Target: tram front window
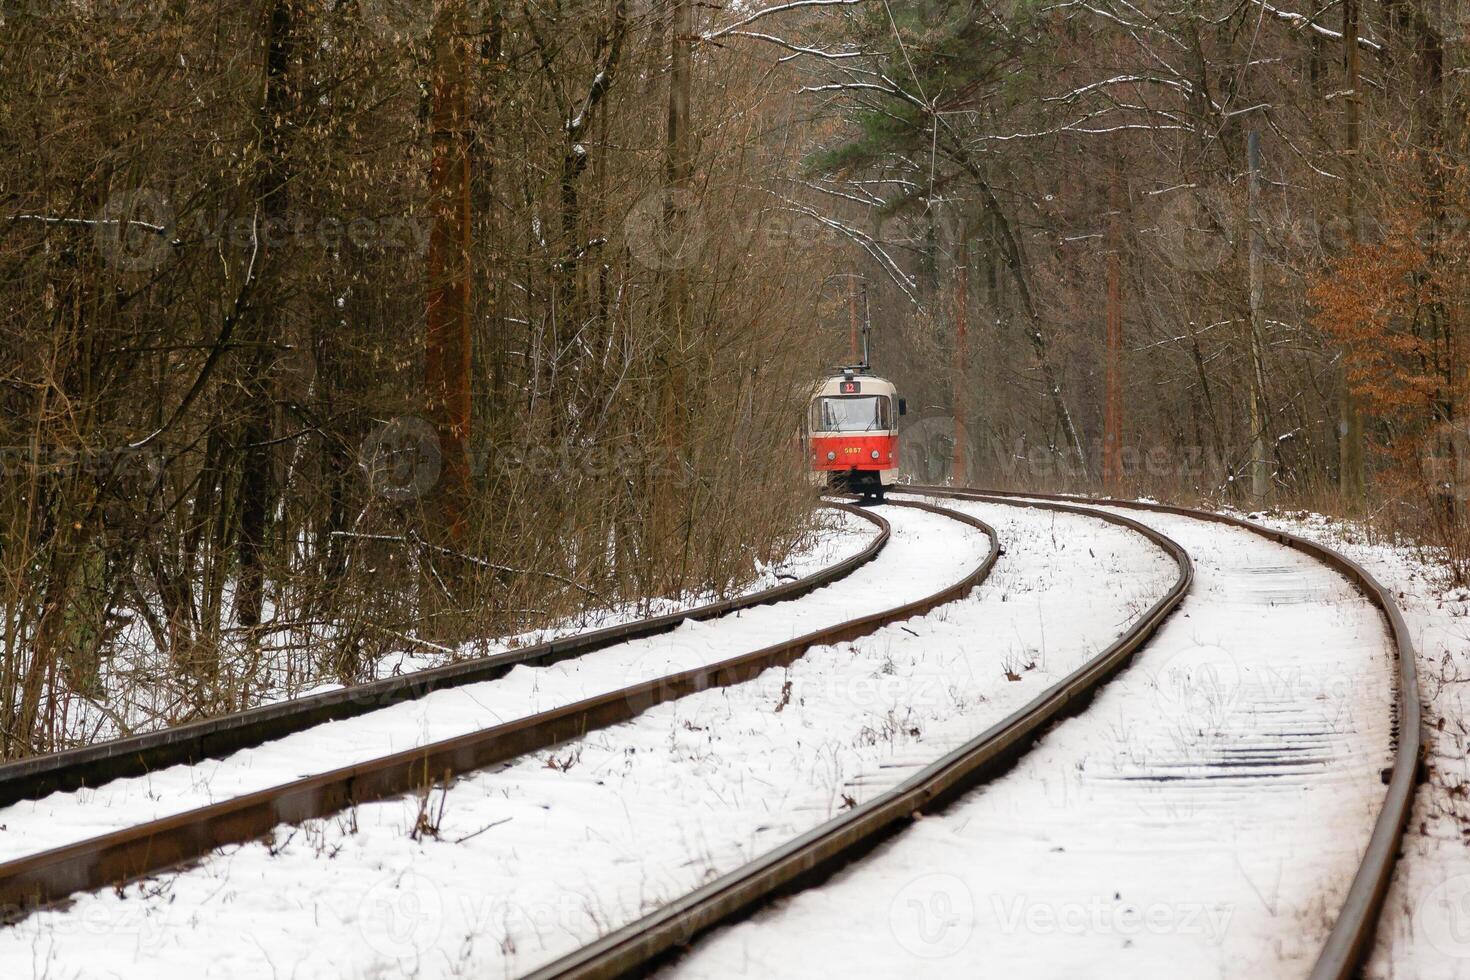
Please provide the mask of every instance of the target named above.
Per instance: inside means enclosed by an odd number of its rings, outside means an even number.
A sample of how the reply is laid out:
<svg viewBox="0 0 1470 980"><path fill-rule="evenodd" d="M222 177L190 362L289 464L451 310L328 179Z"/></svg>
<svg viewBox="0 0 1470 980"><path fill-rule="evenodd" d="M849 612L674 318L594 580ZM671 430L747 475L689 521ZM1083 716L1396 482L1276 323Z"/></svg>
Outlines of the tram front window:
<svg viewBox="0 0 1470 980"><path fill-rule="evenodd" d="M813 430L824 432L860 432L889 429L891 416L890 401L886 396L861 396L857 397L828 397L819 399L814 411Z"/></svg>

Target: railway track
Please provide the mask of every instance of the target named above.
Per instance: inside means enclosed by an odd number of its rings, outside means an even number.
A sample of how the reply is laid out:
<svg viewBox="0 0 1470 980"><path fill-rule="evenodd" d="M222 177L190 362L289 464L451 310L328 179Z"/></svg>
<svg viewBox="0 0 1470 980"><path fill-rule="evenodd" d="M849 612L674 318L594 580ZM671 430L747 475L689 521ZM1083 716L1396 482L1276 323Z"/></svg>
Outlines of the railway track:
<svg viewBox="0 0 1470 980"><path fill-rule="evenodd" d="M1193 565L1186 551L1170 538L1137 521L1065 502L1017 499L1006 503L1028 508L1097 518L1137 533L1161 548L1175 563L1179 572L1171 588L1104 650L1020 709L886 792L670 904L528 975L534 980L642 976L712 928L745 917L775 899L818 884L871 851L919 815L941 809L969 790L1007 771L1049 725L1082 709L1104 683L1117 674L1184 600L1193 582Z"/></svg>
<svg viewBox="0 0 1470 980"><path fill-rule="evenodd" d="M931 813L1003 770L1005 760L986 755L986 741L996 739L1012 752L1036 730L1025 728L1040 705L1038 701L863 809L834 821L779 850L533 974L539 980L641 975L687 948L692 941L720 924L742 920L770 901L824 881L865 854L917 812ZM1172 515L1230 526L1287 547L1337 572L1380 613L1397 666L1392 765L1383 775L1387 788L1359 863L1310 971L1314 980L1355 976L1371 945L1411 801L1421 737L1415 655L1400 613L1386 590L1357 564L1310 541L1225 515L1174 507L1053 495L994 494L929 487L909 487L907 491L954 499L996 502L1070 504L1100 515L1099 507ZM831 922L809 914L792 927L799 935L824 935ZM883 964L854 951L852 963L830 963L839 973L860 963L881 971ZM712 962L729 966L739 945L732 942L724 958ZM869 896L877 875L867 879L867 890L853 882L853 891ZM874 922L851 922L858 934L867 935ZM1087 696L1111 674L1093 674ZM796 937L768 937L776 950ZM828 895L823 902L842 907L841 898ZM693 972L708 975L708 965ZM1043 952L1036 959L1050 962Z"/></svg>
<svg viewBox="0 0 1470 980"><path fill-rule="evenodd" d="M799 599L843 579L877 558L890 541L891 527L873 512L842 504L825 505L873 524L878 534L861 552L804 578L741 597L556 639L500 654L303 697L150 733L12 762L0 764L0 807L154 772L171 766L196 764L207 759L216 759L333 721L357 717L390 706L424 698L431 693L502 678L517 666L543 667L580 657L633 640L667 634L687 622L705 622L748 609Z"/></svg>
<svg viewBox="0 0 1470 980"><path fill-rule="evenodd" d="M1107 499L1091 499L1059 494L1024 494L1016 492L987 492L992 499L1038 499L1080 502L1138 512L1173 515L1243 530L1307 556L1337 572L1379 611L1389 637L1397 670L1394 704L1392 764L1384 774L1386 790L1361 860L1330 931L1310 972L1313 980L1354 977L1370 951L1410 813L1423 750L1422 713L1416 665L1417 655L1404 618L1391 593L1359 564L1333 550L1296 535L1269 528L1235 516L1164 504ZM971 492L916 486L912 490L932 496L974 499Z"/></svg>
<svg viewBox="0 0 1470 980"><path fill-rule="evenodd" d="M1396 735L1384 799L1361 863L1311 973L1314 978L1351 977L1369 949L1411 800L1421 737L1413 648L1393 599L1371 576L1351 561L1311 542L1228 516L1161 505L1049 495L1028 495L914 487L909 492L1089 516L1138 532L1168 553L1180 571L1174 585L1112 645L1015 713L882 794L604 938L535 971L534 978L627 976L647 973L719 925L740 921L772 900L821 883L908 825L915 815L938 812L972 789L1009 770L1051 723L1081 710L1145 645L1188 595L1195 571L1186 549L1154 527L1098 507L1166 514L1229 525L1290 548L1337 571L1380 612L1397 661ZM987 576L1000 550L993 530L977 520L958 515L991 537L991 555L960 582L918 602L734 658L652 681L464 737L315 777L0 866L0 903L27 910L80 891L133 880L202 855L221 845L259 837L281 823L296 823L365 801L398 795L626 720L653 705L712 687L738 684L773 666L790 663L810 647L868 634L883 625L924 613L966 593ZM933 512L956 513L917 503Z"/></svg>
<svg viewBox="0 0 1470 980"><path fill-rule="evenodd" d="M503 724L341 768L0 863L0 905L16 916L79 892L120 885L200 857L224 845L250 841L283 824L297 824L363 803L407 793L625 721L653 706L701 690L741 683L769 668L792 662L810 648L864 636L888 624L919 616L970 592L989 573L1000 551L992 528L971 517L924 502L901 505L968 525L990 541L987 556L954 583L924 597L788 639L730 658L606 693ZM192 751L265 738L261 731L297 730L323 710L349 710L358 715L377 703L378 693L366 699L361 691L344 691L318 704L282 711L262 727L257 716L228 719L215 726L219 741L202 732L157 741L149 750L171 759L182 744ZM476 676L545 658L562 659L618 642L602 634L589 646L517 651L513 664L473 664ZM884 534L869 549L823 576L824 585L872 560L888 537L888 523L872 514L856 511L881 526ZM690 617L689 613L616 628L623 638L671 629ZM43 778L64 783L81 778L54 759ZM775 601L767 592L743 602L702 609L700 618L712 618L709 608L735 609ZM101 758L120 758L119 768L139 765L136 745L125 753L101 751ZM86 752L75 758L75 765L96 779L99 756ZM784 598L807 594L822 586L803 581L778 590ZM391 688L395 695L407 696L423 689L423 678L417 686ZM469 683L462 673L436 680ZM19 778L41 779L29 770Z"/></svg>

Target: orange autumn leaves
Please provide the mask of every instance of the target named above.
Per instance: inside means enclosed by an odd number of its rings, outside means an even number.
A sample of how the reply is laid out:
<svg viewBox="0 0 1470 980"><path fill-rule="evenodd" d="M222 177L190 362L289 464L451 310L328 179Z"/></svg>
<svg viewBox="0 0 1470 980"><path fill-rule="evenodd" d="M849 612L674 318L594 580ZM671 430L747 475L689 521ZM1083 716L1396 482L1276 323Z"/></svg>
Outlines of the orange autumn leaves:
<svg viewBox="0 0 1470 980"><path fill-rule="evenodd" d="M1403 209L1389 217L1379 241L1353 246L1315 276L1308 295L1317 310L1315 325L1341 348L1348 383L1370 420L1369 430L1375 447L1387 457L1388 469L1403 477L1416 476L1420 461L1435 454L1449 427L1465 422L1460 417L1467 405L1465 313L1470 309L1470 245L1463 225L1441 219L1437 227L1416 219L1422 208Z"/></svg>

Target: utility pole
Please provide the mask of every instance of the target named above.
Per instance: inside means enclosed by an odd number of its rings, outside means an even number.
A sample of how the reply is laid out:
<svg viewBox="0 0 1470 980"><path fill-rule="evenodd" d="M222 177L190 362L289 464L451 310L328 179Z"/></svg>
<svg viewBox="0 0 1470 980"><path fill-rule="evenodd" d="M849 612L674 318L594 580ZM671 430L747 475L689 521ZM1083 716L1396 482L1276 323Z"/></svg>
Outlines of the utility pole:
<svg viewBox="0 0 1470 980"><path fill-rule="evenodd" d="M1106 402L1105 406L1103 475L1106 493L1116 496L1121 492L1122 473L1121 458L1123 427L1121 360L1123 328L1121 253L1122 249L1121 192L1121 156L1116 162L1110 196L1109 246L1107 260L1108 291L1107 295Z"/></svg>
<svg viewBox="0 0 1470 980"><path fill-rule="evenodd" d="M870 340L871 336L871 318L870 301L867 284L865 281L861 287L861 292L863 309L861 335L861 358L860 362L864 370L869 370L871 366Z"/></svg>
<svg viewBox="0 0 1470 980"><path fill-rule="evenodd" d="M442 457L438 516L451 541L463 538L465 527L464 511L469 499L469 447L471 435L470 368L471 364L470 301L471 288L470 149L468 99L469 46L465 0L445 0L434 25L431 88L431 128L432 160L429 187L429 208L432 223L427 262L426 355L427 409L438 435Z"/></svg>
<svg viewBox="0 0 1470 980"><path fill-rule="evenodd" d="M1258 131L1252 130L1248 133L1248 178L1249 306L1250 389L1249 408L1251 434L1250 487L1252 502L1263 502L1271 490L1271 471L1266 445L1267 409L1263 346L1264 331L1263 312L1264 287L1263 276L1263 241L1260 216L1260 184L1261 154Z"/></svg>
<svg viewBox="0 0 1470 980"><path fill-rule="evenodd" d="M1347 90L1343 167L1345 190L1345 215L1347 222L1347 243L1350 248L1358 242L1358 188L1360 140L1360 50L1358 42L1360 15L1360 0L1343 0L1343 28L1345 73ZM1346 350L1339 353L1342 360L1342 380L1339 431L1339 481L1340 503L1346 513L1355 514L1361 510L1365 485L1363 453L1364 430L1361 410L1348 378Z"/></svg>
<svg viewBox="0 0 1470 980"><path fill-rule="evenodd" d="M968 482L967 461L968 438L966 424L967 406L967 341L969 268L970 260L968 242L963 240L959 244L959 252L954 291L955 347L952 375L953 392L954 438L951 480L953 486L966 486Z"/></svg>
<svg viewBox="0 0 1470 980"><path fill-rule="evenodd" d="M854 365L858 363L858 347L859 325L858 298L859 283L855 275L849 278L850 355L847 363Z"/></svg>

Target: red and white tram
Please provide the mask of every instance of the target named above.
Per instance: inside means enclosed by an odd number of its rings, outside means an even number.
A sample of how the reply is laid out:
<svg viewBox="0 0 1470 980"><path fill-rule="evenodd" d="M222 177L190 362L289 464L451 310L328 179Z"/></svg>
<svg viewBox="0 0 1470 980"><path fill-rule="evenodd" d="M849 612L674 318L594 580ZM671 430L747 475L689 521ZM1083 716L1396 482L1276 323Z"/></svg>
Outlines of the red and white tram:
<svg viewBox="0 0 1470 980"><path fill-rule="evenodd" d="M892 383L867 373L866 368L844 368L842 374L822 382L811 398L808 420L811 465L815 475L831 489L859 494L882 502L887 488L896 482L899 464L898 418L906 413L906 405Z"/></svg>

